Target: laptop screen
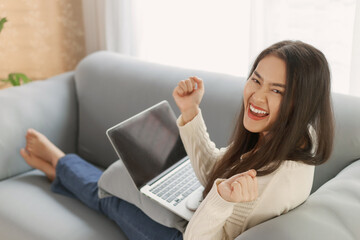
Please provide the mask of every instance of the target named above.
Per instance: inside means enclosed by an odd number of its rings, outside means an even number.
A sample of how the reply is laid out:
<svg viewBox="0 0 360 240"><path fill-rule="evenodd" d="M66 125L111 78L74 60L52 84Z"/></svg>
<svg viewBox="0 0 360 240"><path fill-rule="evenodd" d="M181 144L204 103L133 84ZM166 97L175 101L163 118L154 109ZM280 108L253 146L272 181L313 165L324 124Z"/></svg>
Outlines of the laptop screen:
<svg viewBox="0 0 360 240"><path fill-rule="evenodd" d="M186 152L182 143L176 123L176 119L175 115L167 101L162 102L138 114L108 130L108 135L111 140L113 145L133 179L136 185L139 189L162 172L186 156Z"/></svg>

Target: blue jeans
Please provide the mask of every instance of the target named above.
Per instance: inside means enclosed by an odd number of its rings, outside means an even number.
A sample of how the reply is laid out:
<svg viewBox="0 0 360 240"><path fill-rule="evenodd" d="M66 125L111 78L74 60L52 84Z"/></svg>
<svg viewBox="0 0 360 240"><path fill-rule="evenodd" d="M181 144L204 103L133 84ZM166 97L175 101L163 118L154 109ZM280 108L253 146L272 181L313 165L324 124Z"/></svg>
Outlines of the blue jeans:
<svg viewBox="0 0 360 240"><path fill-rule="evenodd" d="M60 159L56 167L56 177L51 187L52 191L70 197L78 199L91 208L104 214L116 223L130 240L135 239L145 239L149 240L170 239L182 240L183 238L182 233L176 229L164 226L156 222L143 213L139 208L127 202L116 197L109 197L101 199L98 198L98 187L97 183L103 171L101 171L75 154L69 154Z"/></svg>

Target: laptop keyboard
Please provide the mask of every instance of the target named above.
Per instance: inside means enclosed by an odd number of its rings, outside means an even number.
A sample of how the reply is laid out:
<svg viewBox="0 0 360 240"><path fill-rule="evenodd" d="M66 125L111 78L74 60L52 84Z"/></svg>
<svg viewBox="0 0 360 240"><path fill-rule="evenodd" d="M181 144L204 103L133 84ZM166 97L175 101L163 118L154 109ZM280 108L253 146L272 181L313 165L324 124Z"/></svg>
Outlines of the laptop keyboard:
<svg viewBox="0 0 360 240"><path fill-rule="evenodd" d="M150 193L151 192L170 203L171 203L175 206L179 204L180 202L194 191L201 185L196 176L192 168L190 160L186 165L170 175L165 181L158 185L150 189Z"/></svg>

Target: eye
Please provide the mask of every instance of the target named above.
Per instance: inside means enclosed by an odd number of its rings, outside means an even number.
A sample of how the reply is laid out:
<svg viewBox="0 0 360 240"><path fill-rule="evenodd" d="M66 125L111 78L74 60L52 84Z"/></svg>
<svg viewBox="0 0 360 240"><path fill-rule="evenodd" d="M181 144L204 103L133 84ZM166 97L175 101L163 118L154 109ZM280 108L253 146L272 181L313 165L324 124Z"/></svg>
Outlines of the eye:
<svg viewBox="0 0 360 240"><path fill-rule="evenodd" d="M258 84L260 84L260 83L257 79L253 78L251 80Z"/></svg>
<svg viewBox="0 0 360 240"><path fill-rule="evenodd" d="M271 90L275 93L283 95L284 94L280 91L276 89Z"/></svg>

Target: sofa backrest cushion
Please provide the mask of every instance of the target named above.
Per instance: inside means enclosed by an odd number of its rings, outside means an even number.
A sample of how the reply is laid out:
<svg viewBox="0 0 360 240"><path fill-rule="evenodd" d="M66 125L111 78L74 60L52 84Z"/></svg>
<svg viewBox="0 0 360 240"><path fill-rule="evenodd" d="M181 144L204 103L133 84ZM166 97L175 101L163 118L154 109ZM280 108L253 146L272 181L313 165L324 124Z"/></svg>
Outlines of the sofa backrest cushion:
<svg viewBox="0 0 360 240"><path fill-rule="evenodd" d="M0 91L0 175L0 180L19 174L31 169L22 158L19 152L21 148L25 148L25 136L28 128L33 128L43 133L58 146L66 152L72 152L76 151L77 135L77 101L73 73L74 72L70 72L56 76L45 81L36 81L22 86L5 89Z"/></svg>
<svg viewBox="0 0 360 240"><path fill-rule="evenodd" d="M329 160L325 163L316 167L312 192L316 191L320 186L332 178L348 165L360 158L360 98L348 95L339 94L333 93L332 95L335 120L335 135L333 153Z"/></svg>
<svg viewBox="0 0 360 240"><path fill-rule="evenodd" d="M202 111L211 137L218 146L226 146L229 136L233 129L235 118L241 104L244 79L228 75L173 67L147 62L109 52L97 52L84 59L78 66L75 74L77 91L79 102L79 155L97 165L105 168L118 159L105 133L107 129L151 106L163 100L168 100L176 115L180 115L172 96L173 90L179 81L195 75L201 77L205 84L205 95L201 104Z"/></svg>

